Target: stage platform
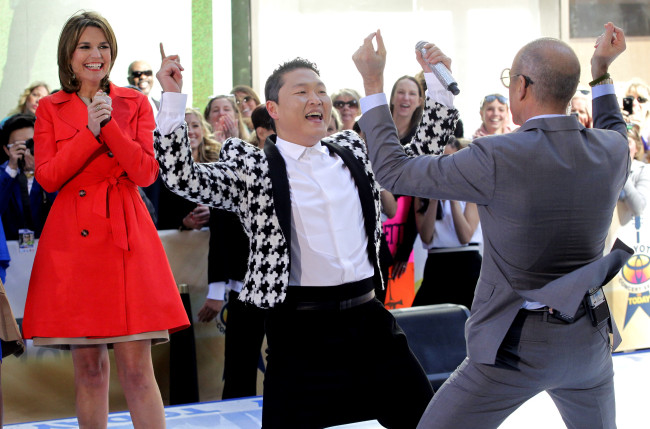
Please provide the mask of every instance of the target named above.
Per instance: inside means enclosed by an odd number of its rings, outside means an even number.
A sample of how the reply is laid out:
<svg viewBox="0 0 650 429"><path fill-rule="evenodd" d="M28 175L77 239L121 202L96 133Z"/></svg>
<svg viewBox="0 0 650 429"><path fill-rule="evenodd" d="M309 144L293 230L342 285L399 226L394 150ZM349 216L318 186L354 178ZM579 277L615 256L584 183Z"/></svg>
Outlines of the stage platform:
<svg viewBox="0 0 650 429"><path fill-rule="evenodd" d="M257 429L261 427L262 405L262 397L200 403L188 405L166 407L167 428L190 429L218 428L223 429ZM650 386L650 350L614 355L617 419L618 429L649 427L648 419L644 412L647 401L647 391ZM501 425L501 429L536 429L561 428L565 427L552 401L546 393L542 393L526 403L512 415ZM10 429L60 429L77 427L76 418L6 425ZM108 428L133 428L128 412L110 413ZM337 427L349 429L371 429L382 428L377 422L364 422Z"/></svg>

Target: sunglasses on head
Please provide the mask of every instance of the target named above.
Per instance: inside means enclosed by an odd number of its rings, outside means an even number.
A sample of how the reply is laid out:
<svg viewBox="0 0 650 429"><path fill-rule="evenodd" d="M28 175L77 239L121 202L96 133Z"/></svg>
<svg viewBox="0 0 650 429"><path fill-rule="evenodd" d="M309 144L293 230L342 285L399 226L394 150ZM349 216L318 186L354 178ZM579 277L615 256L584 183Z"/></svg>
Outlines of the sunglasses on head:
<svg viewBox="0 0 650 429"><path fill-rule="evenodd" d="M152 70L146 70L144 71L132 71L131 76L134 78L139 78L143 75L148 76L148 77L153 75L153 74Z"/></svg>
<svg viewBox="0 0 650 429"><path fill-rule="evenodd" d="M354 108L358 106L358 102L355 100L351 100L346 102L338 100L333 103L333 104L335 108L340 109L341 109L346 105L350 108Z"/></svg>
<svg viewBox="0 0 650 429"><path fill-rule="evenodd" d="M482 106L486 103L491 103L496 100L497 100L502 104L506 104L508 103L508 99L504 96L499 94L486 95L481 105Z"/></svg>

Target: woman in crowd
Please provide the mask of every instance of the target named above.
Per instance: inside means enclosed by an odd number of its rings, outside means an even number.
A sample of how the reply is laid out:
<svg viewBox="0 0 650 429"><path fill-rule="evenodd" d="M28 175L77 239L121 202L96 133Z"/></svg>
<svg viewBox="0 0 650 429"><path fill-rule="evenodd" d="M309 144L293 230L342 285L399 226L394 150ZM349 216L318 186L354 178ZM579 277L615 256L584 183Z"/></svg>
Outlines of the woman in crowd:
<svg viewBox="0 0 650 429"><path fill-rule="evenodd" d="M481 103L480 112L482 124L475 132L472 137L474 139L483 136L497 134L504 134L513 131L515 127L512 123L507 98L500 94L496 94L485 95Z"/></svg>
<svg viewBox="0 0 650 429"><path fill-rule="evenodd" d="M332 104L340 114L342 125L342 130L352 130L357 117L361 114L359 102L360 98L359 94L354 89L342 89L331 96Z"/></svg>
<svg viewBox="0 0 650 429"><path fill-rule="evenodd" d="M254 109L261 104L260 98L251 87L244 85L238 85L233 88L230 93L235 96L237 104L241 113L244 122L250 134L254 131L251 120L251 116Z"/></svg>
<svg viewBox="0 0 650 429"><path fill-rule="evenodd" d="M589 97L581 91L578 91L570 101L570 108L571 114L575 114L582 125L587 128L593 128L593 121L591 111L591 97Z"/></svg>
<svg viewBox="0 0 650 429"><path fill-rule="evenodd" d="M444 303L456 303L471 308L475 288L479 277L482 259L478 248L482 240L477 204L455 201L424 200L416 197L416 224L425 249L429 252L425 266L422 283L412 305L417 306ZM445 148L444 154L453 154L469 143L467 140L451 137Z"/></svg>
<svg viewBox="0 0 650 429"><path fill-rule="evenodd" d="M396 214L384 222L384 231L393 259L391 278L399 278L405 273L417 234L412 197L395 195L397 203ZM393 120L397 129L401 144L406 144L410 142L414 135L422 115L424 98L422 88L416 79L411 76L402 76L394 83L391 92L389 105Z"/></svg>
<svg viewBox="0 0 650 429"><path fill-rule="evenodd" d="M135 428L165 426L163 402L154 376L150 345L168 340L169 333L188 327L189 323L161 242L137 188L151 184L157 176L159 167L153 153L153 116L151 107L144 94L114 86L108 78L117 54L116 39L110 24L96 12L82 12L71 17L61 31L58 48L59 77L62 90L41 100L35 125L36 157L36 177L46 190L59 192L45 225L36 254L27 295L23 324L25 338L33 339L35 345L71 349L74 370L78 424L83 428L106 427L108 416L109 363L108 348L113 347L119 376Z"/></svg>
<svg viewBox="0 0 650 429"><path fill-rule="evenodd" d="M210 217L209 207L191 202L170 191L160 179L156 182L159 187L159 193L157 205L157 226L158 230L175 229L185 230L200 229L208 224ZM212 137L210 127L198 110L193 108L186 108L185 119L188 129L188 135L194 161L199 163L214 162L218 159L221 144Z"/></svg>
<svg viewBox="0 0 650 429"><path fill-rule="evenodd" d="M250 139L248 130L245 125L240 111L233 96L219 95L211 99L206 106L204 112L204 117L212 127L215 139L220 142L225 142L228 138L237 137L243 140Z"/></svg>
<svg viewBox="0 0 650 429"><path fill-rule="evenodd" d="M396 81L391 90L390 103L390 109L401 143L405 144L410 142L414 135L422 115L424 98L422 88L418 81L412 76L402 76Z"/></svg>
<svg viewBox="0 0 650 429"><path fill-rule="evenodd" d="M34 115L38 106L40 99L50 94L49 86L46 83L38 81L33 83L23 91L19 99L18 104L0 123L0 130L6 120L11 116L17 114L30 114Z"/></svg>
<svg viewBox="0 0 650 429"><path fill-rule="evenodd" d="M331 114L330 122L329 122L327 130L327 134L328 136L338 132L342 130L342 121L340 115L336 109L332 109Z"/></svg>
<svg viewBox="0 0 650 429"><path fill-rule="evenodd" d="M650 197L650 166L644 162L645 155L641 138L639 125L634 124L628 124L628 139L631 161L630 172L626 182L619 198L626 206L629 210L632 216L640 216L647 206L648 200Z"/></svg>
<svg viewBox="0 0 650 429"><path fill-rule="evenodd" d="M640 125L640 134L646 150L649 148L648 140L650 135L650 89L646 83L636 78L629 86L625 95L633 98L632 105L632 113L629 117L629 121Z"/></svg>
<svg viewBox="0 0 650 429"><path fill-rule="evenodd" d="M42 98L50 94L49 86L44 82L33 82L29 87L28 86L20 96L18 104L10 114L15 114L19 113L26 114L28 113L35 114L37 108L40 100Z"/></svg>

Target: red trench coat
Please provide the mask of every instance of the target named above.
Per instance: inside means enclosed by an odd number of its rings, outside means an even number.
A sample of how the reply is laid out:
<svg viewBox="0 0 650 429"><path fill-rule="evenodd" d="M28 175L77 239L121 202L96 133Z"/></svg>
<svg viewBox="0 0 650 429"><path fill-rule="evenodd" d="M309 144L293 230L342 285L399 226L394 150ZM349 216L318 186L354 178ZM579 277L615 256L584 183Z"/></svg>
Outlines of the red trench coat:
<svg viewBox="0 0 650 429"><path fill-rule="evenodd" d="M87 107L77 95L61 91L41 100L38 107L34 138L35 142L36 180L49 192L60 190L41 234L30 280L23 323L24 338L41 337L114 337L161 330L175 331L188 327L189 323L159 236L136 186L153 184L160 170L153 153L153 138L154 120L151 107L145 96L131 89L117 87L111 84L112 118L102 129L97 140L87 128Z"/></svg>

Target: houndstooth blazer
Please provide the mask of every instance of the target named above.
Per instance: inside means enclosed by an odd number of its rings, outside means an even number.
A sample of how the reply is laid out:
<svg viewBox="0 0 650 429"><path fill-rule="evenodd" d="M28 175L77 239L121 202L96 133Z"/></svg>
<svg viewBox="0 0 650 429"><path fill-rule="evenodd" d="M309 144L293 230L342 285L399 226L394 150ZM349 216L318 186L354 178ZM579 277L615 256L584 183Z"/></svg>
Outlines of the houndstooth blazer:
<svg viewBox="0 0 650 429"><path fill-rule="evenodd" d="M169 189L181 196L194 202L235 212L239 217L250 240L250 253L247 272L240 298L259 307L268 308L284 301L289 280L290 266L291 201L285 163L272 138L267 139L263 151L237 138L228 139L222 147L219 162L200 164L193 162L185 123L170 134L162 136L157 129L154 134L154 144L163 179ZM375 179L364 142L355 132L346 130L325 138L321 142L342 159L356 182L365 222L368 239L368 254L375 268L375 282L382 282L378 263L378 255L381 233L380 208L380 188ZM458 112L427 99L423 116L413 141L405 147L409 154L436 154L442 151L458 120ZM394 127L393 122L384 125Z"/></svg>

